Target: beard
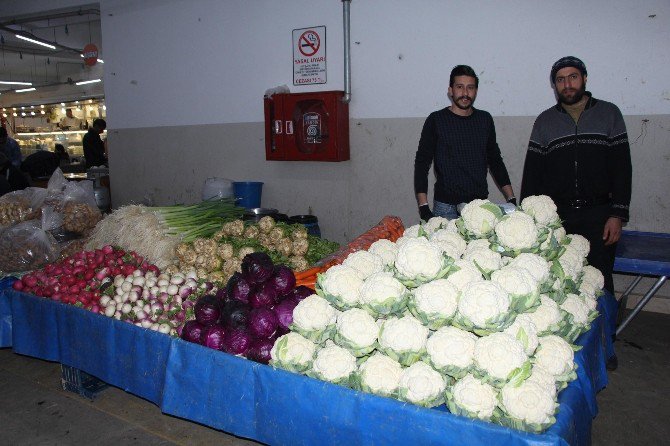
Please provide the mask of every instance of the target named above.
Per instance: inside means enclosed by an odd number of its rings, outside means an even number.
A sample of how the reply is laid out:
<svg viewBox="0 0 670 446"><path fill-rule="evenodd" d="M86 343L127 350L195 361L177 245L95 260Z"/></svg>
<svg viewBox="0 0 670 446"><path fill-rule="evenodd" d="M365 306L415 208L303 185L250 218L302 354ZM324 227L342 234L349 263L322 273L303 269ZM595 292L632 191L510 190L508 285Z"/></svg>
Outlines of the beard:
<svg viewBox="0 0 670 446"><path fill-rule="evenodd" d="M570 89L566 88L560 91L557 90L557 94L560 102L566 105L572 105L579 102L583 97L585 93L586 89L586 85L584 82L579 89Z"/></svg>
<svg viewBox="0 0 670 446"><path fill-rule="evenodd" d="M466 110L471 109L474 103L474 99L468 96L460 96L462 97L455 98L453 102L455 106L462 110ZM467 101L464 105L460 102L465 99L467 99Z"/></svg>

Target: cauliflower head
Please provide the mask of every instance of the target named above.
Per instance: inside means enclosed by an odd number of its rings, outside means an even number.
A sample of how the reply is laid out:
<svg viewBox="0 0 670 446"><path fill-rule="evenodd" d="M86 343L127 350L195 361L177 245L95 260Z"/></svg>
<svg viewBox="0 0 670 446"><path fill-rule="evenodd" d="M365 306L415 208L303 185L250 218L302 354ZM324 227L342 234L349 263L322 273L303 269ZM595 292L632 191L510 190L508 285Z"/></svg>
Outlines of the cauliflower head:
<svg viewBox="0 0 670 446"><path fill-rule="evenodd" d="M454 263L453 268L445 279L456 287L459 292L470 282L484 279L479 269L470 260L460 259Z"/></svg>
<svg viewBox="0 0 670 446"><path fill-rule="evenodd" d="M385 265L383 259L379 256L366 250L361 250L351 253L342 263L342 265L350 267L357 271L360 276L363 280L375 273L383 271Z"/></svg>
<svg viewBox="0 0 670 446"><path fill-rule="evenodd" d="M381 315L398 314L405 310L409 293L406 287L390 273L384 272L378 272L368 277L364 282L360 290L360 298L361 306L375 316Z"/></svg>
<svg viewBox="0 0 670 446"><path fill-rule="evenodd" d="M397 254L398 250L398 246L393 242L387 239L379 239L371 244L370 248L368 250L369 252L378 256L381 258L385 266L391 266L394 264Z"/></svg>
<svg viewBox="0 0 670 446"><path fill-rule="evenodd" d="M548 335L539 337L539 345L534 357L534 364L542 368L553 376L558 381L568 381L577 377L574 371L576 367L574 360L574 352L572 346L562 338L556 335Z"/></svg>
<svg viewBox="0 0 670 446"><path fill-rule="evenodd" d="M350 308L359 304L360 300L360 290L363 284L363 280L357 270L345 265L335 265L328 269L325 273L318 275L316 287L316 292L337 308L342 310Z"/></svg>
<svg viewBox="0 0 670 446"><path fill-rule="evenodd" d="M440 248L436 245L423 238L408 239L399 248L397 257L395 263L395 267L399 275L403 278L413 281L417 285L444 276L448 270L448 266Z"/></svg>
<svg viewBox="0 0 670 446"><path fill-rule="evenodd" d="M323 298L315 294L313 294L300 301L294 309L293 314L293 320L289 328L293 331L295 331L312 341L319 344L330 338L335 329L335 325L337 317L337 311Z"/></svg>
<svg viewBox="0 0 670 446"><path fill-rule="evenodd" d="M546 295L542 294L540 297L540 305L534 312L526 313L527 317L531 320L536 327L537 331L540 335L558 331L560 327L559 326L562 320L562 316L558 304L552 299Z"/></svg>
<svg viewBox="0 0 670 446"><path fill-rule="evenodd" d="M560 306L561 309L565 311L572 316L572 321L574 324L583 325L587 324L589 321L589 309L584 302L579 296L575 294L569 293L564 301Z"/></svg>
<svg viewBox="0 0 670 446"><path fill-rule="evenodd" d="M353 308L337 315L336 330L334 340L337 344L348 349L355 357L361 357L371 352L375 349L379 332L379 327L373 317L365 310L358 308Z"/></svg>
<svg viewBox="0 0 670 446"><path fill-rule="evenodd" d="M522 253L510 261L508 265L525 269L533 276L537 283L541 284L547 281L550 277L550 264L544 258L537 254L529 253Z"/></svg>
<svg viewBox="0 0 670 446"><path fill-rule="evenodd" d="M484 237L491 233L502 216L502 212L499 207L488 200L476 199L465 205L461 211L462 218L465 229L475 235L479 238Z"/></svg>
<svg viewBox="0 0 670 446"><path fill-rule="evenodd" d="M440 229L430 235L429 240L436 245L448 256L454 259L459 259L465 251L467 243L458 233L452 232L445 229Z"/></svg>
<svg viewBox="0 0 670 446"><path fill-rule="evenodd" d="M545 226L555 224L560 220L557 211L557 207L551 198L545 195L537 195L535 196L530 196L523 199L521 203L521 209L526 213L530 215L534 218L538 225Z"/></svg>
<svg viewBox="0 0 670 446"><path fill-rule="evenodd" d="M400 399L419 405L426 407L434 407L444 403L444 392L447 384L445 378L426 363L419 361L403 370L399 381L398 392Z"/></svg>
<svg viewBox="0 0 670 446"><path fill-rule="evenodd" d="M584 236L577 234L570 234L567 236L570 240L568 246L573 248L580 254L583 259L587 257L589 253L590 249L590 243Z"/></svg>
<svg viewBox="0 0 670 446"><path fill-rule="evenodd" d="M533 432L540 432L555 422L554 416L558 406L552 394L548 392L536 382L526 381L517 387L510 385L505 385L501 391L500 399L503 410L509 418L508 422L510 426L515 428Z"/></svg>
<svg viewBox="0 0 670 446"><path fill-rule="evenodd" d="M376 394L382 396L392 397L396 394L403 368L397 361L379 352L376 352L368 358L359 366L358 375L359 388L363 391Z"/></svg>
<svg viewBox="0 0 670 446"><path fill-rule="evenodd" d="M468 373L473 364L475 343L478 338L473 333L451 326L447 326L439 329L430 336L427 341L426 346L427 359L434 368L442 373L447 374L455 378L459 378Z"/></svg>
<svg viewBox="0 0 670 446"><path fill-rule="evenodd" d="M498 391L490 385L481 381L471 374L467 374L456 382L447 393L447 405L451 413L464 416L490 421L491 418L498 404Z"/></svg>
<svg viewBox="0 0 670 446"><path fill-rule="evenodd" d="M514 321L504 332L512 336L518 340L523 344L525 353L530 357L535 351L539 343L539 339L537 333L537 329L534 323L528 314L519 314Z"/></svg>
<svg viewBox="0 0 670 446"><path fill-rule="evenodd" d="M270 365L291 371L301 373L309 368L313 360L317 345L299 334L294 332L290 332L276 339L270 353L271 356Z"/></svg>
<svg viewBox="0 0 670 446"><path fill-rule="evenodd" d="M479 280L467 284L461 292L461 296L458 305L458 313L473 324L477 328L486 328L493 322L496 326L500 318L508 313L511 301L507 292L499 285L491 281ZM506 325L512 324L510 320Z"/></svg>
<svg viewBox="0 0 670 446"><path fill-rule="evenodd" d="M531 369L531 373L527 380L528 381L535 382L541 386L542 388L555 397L557 396L558 390L554 376L549 373L541 367L533 365Z"/></svg>
<svg viewBox="0 0 670 446"><path fill-rule="evenodd" d="M484 271L489 273L498 269L502 266L502 257L499 253L487 248L467 250L463 255L463 259L471 261Z"/></svg>
<svg viewBox="0 0 670 446"><path fill-rule="evenodd" d="M505 216L501 220L495 227L495 232L499 242L505 248L512 251L532 248L538 241L539 232L532 217L524 212L517 211Z"/></svg>
<svg viewBox="0 0 670 446"><path fill-rule="evenodd" d="M435 330L447 324L453 316L457 310L458 292L455 286L445 279L438 279L431 282L421 285L414 290L410 297L408 305L412 314L429 328Z"/></svg>
<svg viewBox="0 0 670 446"><path fill-rule="evenodd" d="M408 366L419 360L424 352L429 330L419 321L411 315L407 315L400 318L394 317L387 319L382 323L378 338L378 342L381 350L390 357L397 360L404 366Z"/></svg>
<svg viewBox="0 0 670 446"><path fill-rule="evenodd" d="M582 272L581 283L579 287L579 290L585 293L596 297L601 294L604 286L604 277L601 271L591 265L585 265Z"/></svg>
<svg viewBox="0 0 670 446"><path fill-rule="evenodd" d="M519 373L526 373L521 379L525 379L530 374L530 363L526 354L522 343L507 333L497 332L478 339L475 344L474 357L475 375L486 382L488 382L497 387L501 386L510 380L515 378Z"/></svg>
<svg viewBox="0 0 670 446"><path fill-rule="evenodd" d="M349 351L328 341L326 346L317 352L312 364L312 368L307 374L312 377L337 384L349 385L351 375L357 370L356 359Z"/></svg>
<svg viewBox="0 0 670 446"><path fill-rule="evenodd" d="M423 225L423 227L427 234L430 235L446 226L449 222L449 220L443 217L439 216L435 216L430 219L427 223Z"/></svg>
<svg viewBox="0 0 670 446"><path fill-rule="evenodd" d="M539 294L540 288L539 284L531 274L526 269L507 265L500 269L493 272L491 276L491 281L501 286L510 296L512 302L511 305L514 311L521 313L539 305Z"/></svg>

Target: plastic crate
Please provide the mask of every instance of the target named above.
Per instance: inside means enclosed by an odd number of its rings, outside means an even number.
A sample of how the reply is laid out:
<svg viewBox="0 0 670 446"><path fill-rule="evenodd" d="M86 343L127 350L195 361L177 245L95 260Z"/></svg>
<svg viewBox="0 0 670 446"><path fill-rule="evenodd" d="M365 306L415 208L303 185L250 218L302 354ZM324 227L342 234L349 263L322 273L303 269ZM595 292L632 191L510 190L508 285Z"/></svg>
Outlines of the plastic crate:
<svg viewBox="0 0 670 446"><path fill-rule="evenodd" d="M61 365L61 377L62 389L73 392L89 399L94 399L98 393L108 387L108 384L94 377L79 369L62 364Z"/></svg>

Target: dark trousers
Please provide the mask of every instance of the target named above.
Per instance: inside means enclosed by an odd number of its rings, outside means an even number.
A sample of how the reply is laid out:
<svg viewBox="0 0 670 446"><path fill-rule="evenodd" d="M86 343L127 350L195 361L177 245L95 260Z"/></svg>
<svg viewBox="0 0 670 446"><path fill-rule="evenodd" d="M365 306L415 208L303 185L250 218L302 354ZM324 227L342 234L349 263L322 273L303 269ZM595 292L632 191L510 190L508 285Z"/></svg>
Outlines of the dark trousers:
<svg viewBox="0 0 670 446"><path fill-rule="evenodd" d="M613 279L612 275L616 250L616 243L606 247L602 238L605 224L609 216L609 204L595 206L581 208L559 207L558 212L567 234L580 234L590 241L590 251L587 259L589 264L600 270L603 274L605 282L604 287L614 295Z"/></svg>

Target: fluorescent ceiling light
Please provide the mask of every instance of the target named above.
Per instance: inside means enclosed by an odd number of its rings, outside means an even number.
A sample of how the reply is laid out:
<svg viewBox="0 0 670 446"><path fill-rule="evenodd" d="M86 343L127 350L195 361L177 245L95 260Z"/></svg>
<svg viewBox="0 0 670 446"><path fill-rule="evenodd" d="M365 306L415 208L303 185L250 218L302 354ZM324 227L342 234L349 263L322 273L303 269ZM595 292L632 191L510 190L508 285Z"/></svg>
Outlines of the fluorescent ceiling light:
<svg viewBox="0 0 670 446"><path fill-rule="evenodd" d="M82 85L94 83L101 82L101 79L96 79L92 80L76 82L75 85L78 85L76 86Z"/></svg>
<svg viewBox="0 0 670 446"><path fill-rule="evenodd" d="M30 86L33 84L29 82L5 81L0 81L0 84L11 85L23 85Z"/></svg>
<svg viewBox="0 0 670 446"><path fill-rule="evenodd" d="M14 91L17 93L27 92L31 91L35 91L37 89L33 87L34 88L19 89Z"/></svg>
<svg viewBox="0 0 670 446"><path fill-rule="evenodd" d="M16 37L20 39L28 41L32 43L46 47L54 50L57 48L54 45L34 39L33 39L19 34L15 34Z"/></svg>

